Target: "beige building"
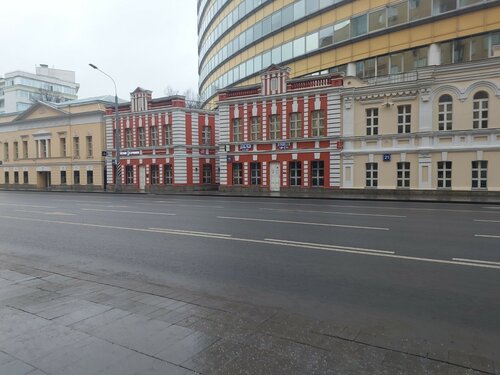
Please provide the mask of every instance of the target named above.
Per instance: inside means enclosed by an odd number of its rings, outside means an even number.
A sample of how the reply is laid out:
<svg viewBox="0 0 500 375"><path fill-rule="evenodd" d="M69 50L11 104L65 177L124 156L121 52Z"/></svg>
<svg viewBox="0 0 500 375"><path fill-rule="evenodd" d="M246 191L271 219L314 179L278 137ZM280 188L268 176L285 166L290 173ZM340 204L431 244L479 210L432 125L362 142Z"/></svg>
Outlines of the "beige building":
<svg viewBox="0 0 500 375"><path fill-rule="evenodd" d="M403 194L410 191L445 191L490 191L500 191L500 84L500 58L492 58L475 62L427 67L422 68L410 73L363 81L353 77L345 77L342 98L342 115L343 149L341 157L342 167L342 188L384 190L393 189Z"/></svg>
<svg viewBox="0 0 500 375"><path fill-rule="evenodd" d="M86 191L103 190L105 186L105 170L102 152L105 148L104 122L105 106L113 103L114 98L105 96L97 98L85 99L56 104L39 102L23 112L0 116L0 188L27 190L79 190Z"/></svg>

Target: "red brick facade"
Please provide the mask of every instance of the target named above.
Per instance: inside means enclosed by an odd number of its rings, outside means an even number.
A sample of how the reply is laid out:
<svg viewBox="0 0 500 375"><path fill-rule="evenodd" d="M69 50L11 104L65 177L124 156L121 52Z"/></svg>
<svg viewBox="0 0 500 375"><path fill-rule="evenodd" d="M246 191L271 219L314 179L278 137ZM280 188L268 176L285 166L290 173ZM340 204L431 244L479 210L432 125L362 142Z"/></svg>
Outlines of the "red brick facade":
<svg viewBox="0 0 500 375"><path fill-rule="evenodd" d="M187 107L185 98L181 96L174 96L156 99L151 99L151 92L138 87L131 95L131 102L119 105L120 153L121 182L124 191L153 191L158 192L179 189L183 190L196 189L215 189L217 182L217 157L215 143L215 113ZM108 172L113 170L113 164L116 157L114 107L109 107L106 114L106 134L108 155L106 159ZM114 173L107 172L108 187L114 184Z"/></svg>
<svg viewBox="0 0 500 375"><path fill-rule="evenodd" d="M339 90L343 83L341 77L334 75L290 80L286 69L272 66L262 74L262 85L230 89L221 92L219 96L219 140L221 164L221 190L243 190L248 189L268 191L340 188L340 94Z"/></svg>

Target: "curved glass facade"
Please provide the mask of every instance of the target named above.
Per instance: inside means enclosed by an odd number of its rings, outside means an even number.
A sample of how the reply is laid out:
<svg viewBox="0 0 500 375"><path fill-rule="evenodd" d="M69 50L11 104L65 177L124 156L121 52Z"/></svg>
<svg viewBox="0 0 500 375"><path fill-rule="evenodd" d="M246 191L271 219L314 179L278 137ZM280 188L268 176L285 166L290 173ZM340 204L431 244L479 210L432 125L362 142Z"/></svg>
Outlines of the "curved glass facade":
<svg viewBox="0 0 500 375"><path fill-rule="evenodd" d="M493 21L470 32L470 36L474 35L482 41L463 53L465 57L456 59L457 53L446 52L457 44L460 37L468 36L463 19L473 12L480 12L473 17L484 17L486 12L493 10L500 14L500 0L409 0L389 1L383 6L369 7L365 1L331 0L299 0L295 1L259 0L232 0L227 8L212 18L208 17L211 12L206 10L199 18L199 90L203 100L209 101L216 95L218 88L248 83L263 69L272 64L297 64L301 69L292 69L292 74L302 75L347 69L347 64L352 64L350 72L361 78L406 72L429 64L429 45L443 46L438 62L453 63L462 60L484 58L491 55L491 47L498 37L496 30L500 30L500 20ZM411 36L412 31L430 34L406 43L395 43L402 31ZM207 9L220 9L228 0L202 1ZM366 53L358 53L358 49L353 47L367 42L371 44ZM451 21L456 29L451 33L444 28L436 27L439 22L447 26ZM335 54L339 55L341 50L343 56L332 61L329 56ZM352 46L346 56L346 46ZM244 22L252 14L256 15ZM472 48L480 52L471 52ZM464 30L459 29L463 23Z"/></svg>

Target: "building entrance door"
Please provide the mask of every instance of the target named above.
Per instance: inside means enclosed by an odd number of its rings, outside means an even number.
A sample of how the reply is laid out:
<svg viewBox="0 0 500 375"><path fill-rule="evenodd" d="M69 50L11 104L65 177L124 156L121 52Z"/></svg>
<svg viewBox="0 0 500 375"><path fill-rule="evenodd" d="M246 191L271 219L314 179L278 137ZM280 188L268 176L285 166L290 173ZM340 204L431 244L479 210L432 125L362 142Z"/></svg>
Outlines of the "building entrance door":
<svg viewBox="0 0 500 375"><path fill-rule="evenodd" d="M280 181L281 177L280 170L280 166L279 162L272 162L274 163L270 163L270 191L275 192L280 191Z"/></svg>
<svg viewBox="0 0 500 375"><path fill-rule="evenodd" d="M37 188L40 189L46 189L50 187L51 185L51 173L49 172L37 172Z"/></svg>
<svg viewBox="0 0 500 375"><path fill-rule="evenodd" d="M141 192L145 191L146 183L146 177L145 168L144 166L140 166L139 169L139 187Z"/></svg>

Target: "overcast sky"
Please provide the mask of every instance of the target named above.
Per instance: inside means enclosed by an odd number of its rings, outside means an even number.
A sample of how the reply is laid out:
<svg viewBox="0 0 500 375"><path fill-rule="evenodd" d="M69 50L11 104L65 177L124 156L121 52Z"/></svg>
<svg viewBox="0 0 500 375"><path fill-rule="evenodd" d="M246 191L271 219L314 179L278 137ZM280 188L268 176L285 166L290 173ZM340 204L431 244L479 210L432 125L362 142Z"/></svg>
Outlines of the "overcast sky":
<svg viewBox="0 0 500 375"><path fill-rule="evenodd" d="M153 91L153 97L165 96L165 89L169 87L182 93L189 89L197 92L197 49L196 0L17 0L11 1L3 0L1 4L0 43L2 50L0 57L0 75L16 70L22 70L34 73L36 65L45 64L51 67L76 71L76 81L80 83L79 98L114 94L112 83L107 77L89 67L87 63L93 63L113 77L117 84L119 97L129 100L130 92L139 86Z"/></svg>

